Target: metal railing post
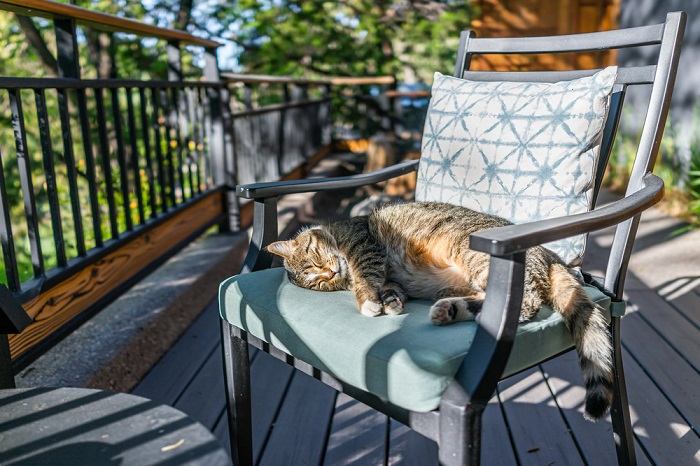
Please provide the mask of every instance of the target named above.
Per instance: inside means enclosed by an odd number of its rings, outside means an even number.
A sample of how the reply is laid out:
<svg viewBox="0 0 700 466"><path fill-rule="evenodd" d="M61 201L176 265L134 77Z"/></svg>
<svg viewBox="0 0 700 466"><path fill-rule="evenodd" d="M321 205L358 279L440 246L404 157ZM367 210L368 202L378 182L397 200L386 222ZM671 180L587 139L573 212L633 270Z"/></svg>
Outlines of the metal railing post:
<svg viewBox="0 0 700 466"><path fill-rule="evenodd" d="M80 79L80 71L79 58L75 20L70 18L54 18L54 28L56 40L58 73L60 77L73 78Z"/></svg>
<svg viewBox="0 0 700 466"><path fill-rule="evenodd" d="M285 139L285 131L286 109L284 106L280 111L279 119L278 138L277 168L278 172L277 176L281 177L285 174L284 169ZM283 103L287 105L290 101L290 96L289 87L286 83L282 85L283 91Z"/></svg>
<svg viewBox="0 0 700 466"><path fill-rule="evenodd" d="M229 111L229 93L221 78L217 57L216 48L205 48L205 55L204 78L208 81L219 83L220 86L207 88L207 94L210 108L211 130L209 145L213 178L216 186L226 186L225 195L225 206L227 215L223 222L219 225L220 231L237 231L240 227L239 208L238 199L235 195L236 174L237 163L234 150L234 124Z"/></svg>

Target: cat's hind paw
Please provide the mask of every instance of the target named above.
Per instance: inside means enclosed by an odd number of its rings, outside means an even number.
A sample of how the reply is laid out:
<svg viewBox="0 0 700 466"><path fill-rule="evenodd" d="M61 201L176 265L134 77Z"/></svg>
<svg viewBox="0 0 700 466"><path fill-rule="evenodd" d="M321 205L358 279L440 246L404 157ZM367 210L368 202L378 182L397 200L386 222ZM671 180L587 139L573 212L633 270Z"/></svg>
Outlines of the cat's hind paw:
<svg viewBox="0 0 700 466"><path fill-rule="evenodd" d="M380 315L382 312L382 304L368 300L367 300L361 305L360 310L361 314L366 316L373 317Z"/></svg>
<svg viewBox="0 0 700 466"><path fill-rule="evenodd" d="M459 321L473 320L478 307L480 309L481 301L473 301L471 302L464 298L456 298L444 298L435 302L430 309L429 314L431 321L434 325L444 325Z"/></svg>
<svg viewBox="0 0 700 466"><path fill-rule="evenodd" d="M451 301L447 299L441 299L432 305L430 309L429 314L431 321L435 325L443 325L451 323L454 319L456 312L456 310Z"/></svg>

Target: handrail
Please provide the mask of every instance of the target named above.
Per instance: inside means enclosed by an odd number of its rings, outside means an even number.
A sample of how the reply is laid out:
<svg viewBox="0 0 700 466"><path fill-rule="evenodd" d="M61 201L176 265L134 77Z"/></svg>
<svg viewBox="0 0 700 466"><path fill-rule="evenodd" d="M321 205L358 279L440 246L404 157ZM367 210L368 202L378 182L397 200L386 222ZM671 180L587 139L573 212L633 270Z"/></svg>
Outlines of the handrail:
<svg viewBox="0 0 700 466"><path fill-rule="evenodd" d="M223 80L230 82L238 82L246 84L265 83L293 84L308 85L333 85L337 86L344 85L390 85L395 83L395 77L386 75L380 76L338 76L326 78L300 78L289 76L263 75L261 74L244 74L225 72L220 74Z"/></svg>
<svg viewBox="0 0 700 466"><path fill-rule="evenodd" d="M288 76L265 75L259 74L243 74L227 72L222 72L221 76L224 81L233 82L238 82L247 84L266 83L291 84L298 84L327 85L332 84L331 79L315 79L299 78Z"/></svg>
<svg viewBox="0 0 700 466"><path fill-rule="evenodd" d="M183 31L155 26L131 19L98 12L72 5L46 0L0 0L0 9L27 16L38 16L52 18L58 17L71 18L80 23L96 29L131 33L144 36L156 37L161 39L210 48L216 48L224 45L219 42L195 36Z"/></svg>

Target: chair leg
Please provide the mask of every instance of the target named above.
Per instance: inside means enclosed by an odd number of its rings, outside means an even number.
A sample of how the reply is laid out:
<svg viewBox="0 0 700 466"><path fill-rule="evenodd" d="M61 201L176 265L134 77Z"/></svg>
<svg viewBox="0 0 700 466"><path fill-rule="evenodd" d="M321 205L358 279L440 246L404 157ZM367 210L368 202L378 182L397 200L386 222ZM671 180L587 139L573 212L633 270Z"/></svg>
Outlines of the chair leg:
<svg viewBox="0 0 700 466"><path fill-rule="evenodd" d="M481 441L481 431L483 407L472 405L463 406L447 404L443 402L440 407L439 461L442 466L476 466L480 465Z"/></svg>
<svg viewBox="0 0 700 466"><path fill-rule="evenodd" d="M242 338L241 331L222 319L222 339L227 408L231 454L235 466L253 466L251 402L250 391L250 372L248 348L247 342Z"/></svg>
<svg viewBox="0 0 700 466"><path fill-rule="evenodd" d="M611 414L616 451L619 465L626 466L633 466L637 464L634 443L633 429L632 429L627 396L623 365L621 348L620 317L613 317L610 326L614 357L614 387L613 385L614 397L611 409Z"/></svg>

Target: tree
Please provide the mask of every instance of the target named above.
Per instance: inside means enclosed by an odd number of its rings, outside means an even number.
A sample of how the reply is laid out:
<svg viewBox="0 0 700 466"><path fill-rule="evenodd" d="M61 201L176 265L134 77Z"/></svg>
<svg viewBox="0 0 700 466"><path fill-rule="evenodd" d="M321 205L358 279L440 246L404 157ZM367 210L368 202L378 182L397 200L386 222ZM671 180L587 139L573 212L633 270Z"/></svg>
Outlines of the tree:
<svg viewBox="0 0 700 466"><path fill-rule="evenodd" d="M240 63L246 71L259 73L301 75L368 75L393 74L408 80L427 80L435 70L449 70L454 59L460 30L468 28L474 13L467 0L457 0L440 2L424 0L403 1L397 0L372 1L364 0L348 0L333 2L318 0L282 0L273 2L265 0L241 0L232 7L233 25L237 30L232 38L241 48Z"/></svg>

